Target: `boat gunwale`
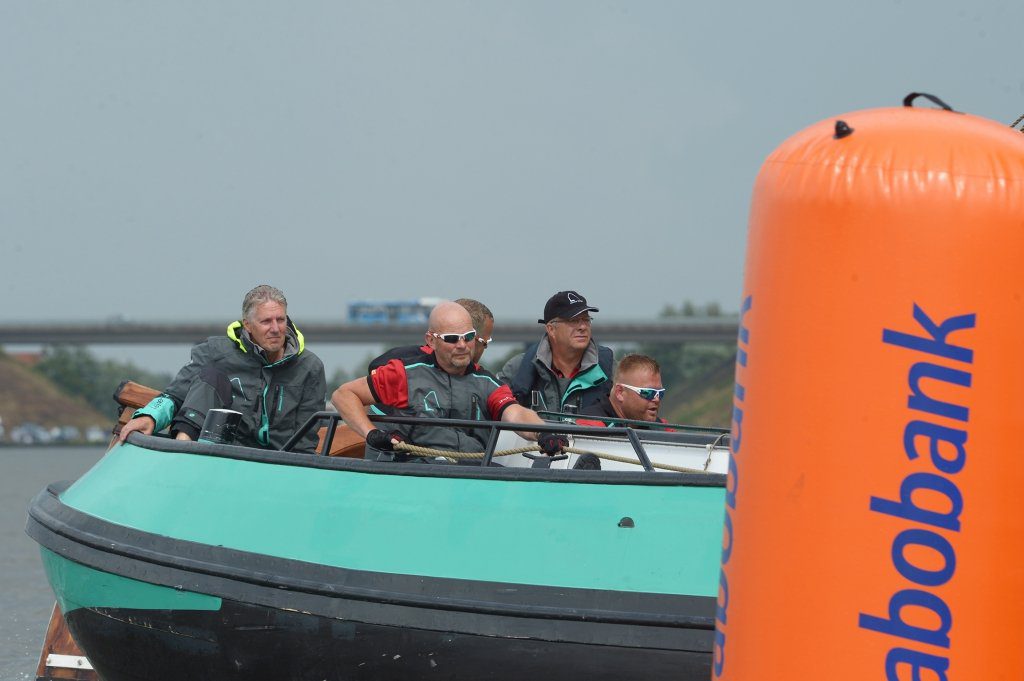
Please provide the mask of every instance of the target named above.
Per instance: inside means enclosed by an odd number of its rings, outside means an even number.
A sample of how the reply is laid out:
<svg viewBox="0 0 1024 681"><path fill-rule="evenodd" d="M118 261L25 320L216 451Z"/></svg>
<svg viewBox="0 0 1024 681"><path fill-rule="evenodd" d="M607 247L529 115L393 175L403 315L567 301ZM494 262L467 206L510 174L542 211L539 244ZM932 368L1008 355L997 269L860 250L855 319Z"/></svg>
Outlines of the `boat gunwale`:
<svg viewBox="0 0 1024 681"><path fill-rule="evenodd" d="M167 437L132 432L126 441L139 448L177 454L208 456L249 462L371 474L422 477L478 479L509 481L615 485L642 485L708 487L725 487L727 478L726 474L695 471L691 473L668 471L651 472L643 471L538 469L517 467L458 465L443 465L409 462L384 462L278 450L266 450L241 446L178 440Z"/></svg>

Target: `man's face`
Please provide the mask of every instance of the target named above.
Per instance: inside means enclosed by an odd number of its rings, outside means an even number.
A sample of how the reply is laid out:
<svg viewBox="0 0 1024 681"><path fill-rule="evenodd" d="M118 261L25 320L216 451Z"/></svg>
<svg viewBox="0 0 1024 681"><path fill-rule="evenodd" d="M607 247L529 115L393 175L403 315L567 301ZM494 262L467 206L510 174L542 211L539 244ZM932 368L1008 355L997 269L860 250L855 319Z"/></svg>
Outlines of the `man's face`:
<svg viewBox="0 0 1024 681"><path fill-rule="evenodd" d="M481 329L477 329L477 337L473 344L472 360L474 364L478 364L487 346L485 342L489 341L492 335L494 323L493 319L486 318Z"/></svg>
<svg viewBox="0 0 1024 681"><path fill-rule="evenodd" d="M580 352L586 349L591 339L591 317L585 312L571 319L554 319L546 324L549 341L554 349L562 351L570 350Z"/></svg>
<svg viewBox="0 0 1024 681"><path fill-rule="evenodd" d="M243 326L249 333L255 343L264 349L269 359L276 360L282 354L286 340L287 317L285 307L276 302L268 301L257 305L250 318L243 320Z"/></svg>
<svg viewBox="0 0 1024 681"><path fill-rule="evenodd" d="M472 360L474 348L476 344L475 340L467 342L462 336L454 343L449 343L439 337L451 334L461 335L472 330L472 323L468 313L461 308L453 309L448 313L442 316L437 320L435 331L426 333L426 342L433 350L438 366L443 370L451 374L463 374Z"/></svg>
<svg viewBox="0 0 1024 681"><path fill-rule="evenodd" d="M652 421L658 420L661 403L661 398L657 397L653 400L646 400L634 391L621 385L626 384L639 388L650 388L659 389L663 387L660 373L652 372L647 369L641 368L627 372L622 372L619 377L619 382L613 386L611 397L622 417L633 420Z"/></svg>

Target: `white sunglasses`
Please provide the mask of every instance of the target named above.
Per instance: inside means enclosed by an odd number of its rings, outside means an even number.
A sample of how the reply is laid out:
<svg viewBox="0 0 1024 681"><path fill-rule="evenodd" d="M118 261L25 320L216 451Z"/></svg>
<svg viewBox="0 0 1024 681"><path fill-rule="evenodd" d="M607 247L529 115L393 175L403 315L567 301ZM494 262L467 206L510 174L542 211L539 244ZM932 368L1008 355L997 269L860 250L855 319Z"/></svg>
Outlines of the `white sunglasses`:
<svg viewBox="0 0 1024 681"><path fill-rule="evenodd" d="M431 336L441 340L445 343L455 345L461 340L468 344L474 341L477 333L474 329L460 334L456 333L448 333L442 334L435 332L431 332Z"/></svg>
<svg viewBox="0 0 1024 681"><path fill-rule="evenodd" d="M663 388L658 389L650 388L642 388L622 383L617 384L634 392L647 401L651 401L662 398L667 389Z"/></svg>

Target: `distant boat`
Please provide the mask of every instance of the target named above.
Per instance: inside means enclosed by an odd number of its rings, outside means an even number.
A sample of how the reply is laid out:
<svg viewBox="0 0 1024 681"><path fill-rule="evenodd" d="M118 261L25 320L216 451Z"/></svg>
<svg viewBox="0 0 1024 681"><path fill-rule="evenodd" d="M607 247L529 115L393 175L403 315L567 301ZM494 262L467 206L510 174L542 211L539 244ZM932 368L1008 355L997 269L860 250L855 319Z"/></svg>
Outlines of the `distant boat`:
<svg viewBox="0 0 1024 681"><path fill-rule="evenodd" d="M104 681L136 679L587 679L708 679L710 675L726 477L720 473L550 469L381 462L181 441L137 434L112 449L77 482L52 484L31 502L27 532L41 545L44 566L69 630ZM636 430L653 461L662 447ZM582 428L558 423L557 428L584 433ZM712 436L679 432L680 439Z"/></svg>

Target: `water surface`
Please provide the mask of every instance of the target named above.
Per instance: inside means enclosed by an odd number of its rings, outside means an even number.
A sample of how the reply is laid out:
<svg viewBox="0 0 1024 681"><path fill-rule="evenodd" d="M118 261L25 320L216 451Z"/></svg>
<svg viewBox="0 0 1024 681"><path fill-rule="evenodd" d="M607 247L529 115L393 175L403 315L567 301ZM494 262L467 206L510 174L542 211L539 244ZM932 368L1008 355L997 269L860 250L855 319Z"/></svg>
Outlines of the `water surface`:
<svg viewBox="0 0 1024 681"><path fill-rule="evenodd" d="M102 456L105 447L0 447L0 612L0 679L11 680L33 679L54 600L43 572L37 544L25 534L26 510L31 499L50 482L77 478Z"/></svg>

